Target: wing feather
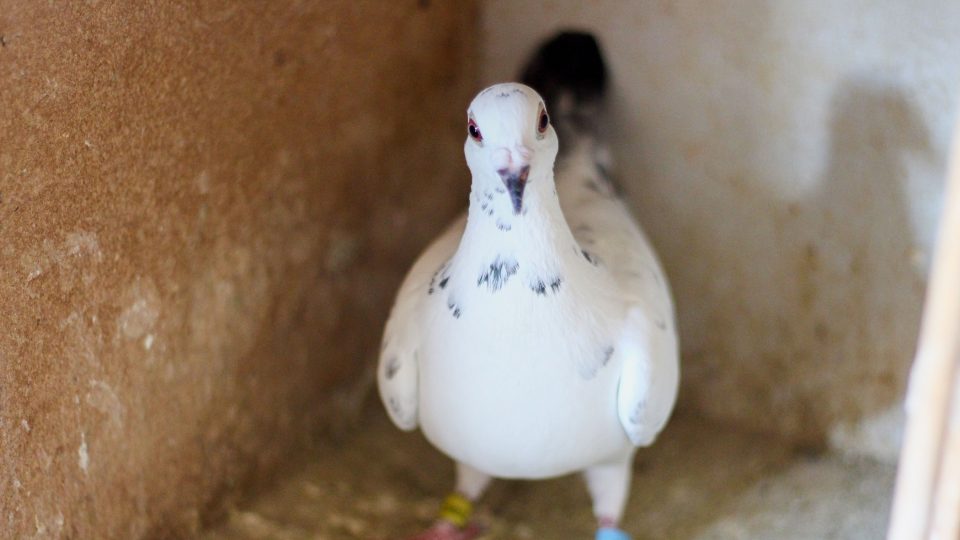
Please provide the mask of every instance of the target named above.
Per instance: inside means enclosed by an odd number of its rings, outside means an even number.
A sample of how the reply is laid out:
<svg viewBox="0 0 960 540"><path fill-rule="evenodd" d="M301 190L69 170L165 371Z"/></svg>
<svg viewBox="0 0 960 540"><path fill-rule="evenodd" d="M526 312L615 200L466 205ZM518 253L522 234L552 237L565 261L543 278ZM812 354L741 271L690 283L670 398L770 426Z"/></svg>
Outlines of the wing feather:
<svg viewBox="0 0 960 540"><path fill-rule="evenodd" d="M425 308L431 283L439 269L451 258L456 249L465 225L465 216L460 216L422 253L410 270L402 283L385 327L377 373L378 388L381 398L390 418L402 430L414 430L418 424L418 350L422 341L422 329L420 323L423 319L422 312Z"/></svg>
<svg viewBox="0 0 960 540"><path fill-rule="evenodd" d="M570 153L558 167L557 185L563 211L578 243L598 259L608 269L619 288L627 308L622 333L615 348L622 363L617 399L619 419L627 435L636 446L651 445L670 417L677 395L679 379L679 352L672 298L664 272L648 240L616 192L590 144L583 144Z"/></svg>

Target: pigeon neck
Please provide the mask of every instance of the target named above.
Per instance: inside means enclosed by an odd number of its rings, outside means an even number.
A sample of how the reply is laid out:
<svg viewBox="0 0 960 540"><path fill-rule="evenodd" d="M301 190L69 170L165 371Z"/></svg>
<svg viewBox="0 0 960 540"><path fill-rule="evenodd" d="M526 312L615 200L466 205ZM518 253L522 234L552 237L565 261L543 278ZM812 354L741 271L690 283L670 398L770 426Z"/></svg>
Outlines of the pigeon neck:
<svg viewBox="0 0 960 540"><path fill-rule="evenodd" d="M536 266L561 266L565 254L577 252L576 243L564 217L557 196L552 172L539 176L531 176L524 194L522 209L519 214L514 213L508 194L500 191L502 185L491 189L480 188L475 181L471 194L467 225L458 254L471 258L475 256L485 260L493 256L501 256Z"/></svg>

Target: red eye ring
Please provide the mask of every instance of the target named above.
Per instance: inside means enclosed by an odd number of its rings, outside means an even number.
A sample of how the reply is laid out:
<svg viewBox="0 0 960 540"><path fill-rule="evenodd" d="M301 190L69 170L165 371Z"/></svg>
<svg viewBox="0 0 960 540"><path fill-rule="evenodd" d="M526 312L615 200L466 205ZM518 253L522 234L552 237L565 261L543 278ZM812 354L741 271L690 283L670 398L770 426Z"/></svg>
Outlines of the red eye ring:
<svg viewBox="0 0 960 540"><path fill-rule="evenodd" d="M540 112L538 120L537 129L538 134L543 135L546 131L549 124L549 116L546 111L542 103L540 107Z"/></svg>
<svg viewBox="0 0 960 540"><path fill-rule="evenodd" d="M475 121L471 118L468 122L468 133L477 143L482 142L483 138L481 133Z"/></svg>

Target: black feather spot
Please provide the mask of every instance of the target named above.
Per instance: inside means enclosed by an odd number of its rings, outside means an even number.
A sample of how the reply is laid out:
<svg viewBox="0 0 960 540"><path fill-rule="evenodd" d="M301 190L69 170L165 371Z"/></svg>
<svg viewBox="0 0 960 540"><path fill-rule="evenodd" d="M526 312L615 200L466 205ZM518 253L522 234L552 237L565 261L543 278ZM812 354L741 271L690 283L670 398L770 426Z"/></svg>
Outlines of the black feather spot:
<svg viewBox="0 0 960 540"><path fill-rule="evenodd" d="M531 285L531 290L535 292L538 295L546 295L546 284L542 281L538 280L535 284Z"/></svg>
<svg viewBox="0 0 960 540"><path fill-rule="evenodd" d="M478 287L486 285L489 290L493 292L497 291L504 286L511 276L517 273L519 265L515 260L503 260L498 256L479 276L477 282Z"/></svg>
<svg viewBox="0 0 960 540"><path fill-rule="evenodd" d="M401 408L396 398L390 397L388 400L388 405L390 409L396 416L401 416L402 412Z"/></svg>
<svg viewBox="0 0 960 540"><path fill-rule="evenodd" d="M605 165L598 161L595 162L595 166L604 180L610 182L611 176L609 171Z"/></svg>
<svg viewBox="0 0 960 540"><path fill-rule="evenodd" d="M449 280L449 277L444 277L439 283L439 287L444 290L447 285Z"/></svg>
<svg viewBox="0 0 960 540"><path fill-rule="evenodd" d="M435 291L435 287L438 276L441 276L443 283L441 284L441 288L445 287L446 282L449 278L445 274L449 266L449 259L439 267L432 276L428 286L428 290L427 291L428 295L432 295Z"/></svg>
<svg viewBox="0 0 960 540"><path fill-rule="evenodd" d="M545 296L548 290L555 294L560 291L563 278L558 276L548 281L539 278L530 284L530 289L538 295Z"/></svg>
<svg viewBox="0 0 960 540"><path fill-rule="evenodd" d="M388 380L393 379L400 369L401 364L397 357L393 356L388 359L385 365L385 375Z"/></svg>
<svg viewBox="0 0 960 540"><path fill-rule="evenodd" d="M612 357L615 349L611 346L604 349L603 354L602 366L606 366L609 362Z"/></svg>
<svg viewBox="0 0 960 540"><path fill-rule="evenodd" d="M454 318L459 319L462 314L462 310L452 299L448 299L447 306Z"/></svg>
<svg viewBox="0 0 960 540"><path fill-rule="evenodd" d="M516 88L508 92L509 91L505 91L501 92L495 97L501 98L505 98L509 97L514 94L518 94L525 95L527 94L521 90L522 89Z"/></svg>
<svg viewBox="0 0 960 540"><path fill-rule="evenodd" d="M497 228L501 231L507 232L511 230L512 226L508 224L501 222L503 221L497 220L496 224Z"/></svg>
<svg viewBox="0 0 960 540"><path fill-rule="evenodd" d="M591 264L595 266L599 265L599 260L594 255L589 252L585 250L581 250L581 252L584 258Z"/></svg>

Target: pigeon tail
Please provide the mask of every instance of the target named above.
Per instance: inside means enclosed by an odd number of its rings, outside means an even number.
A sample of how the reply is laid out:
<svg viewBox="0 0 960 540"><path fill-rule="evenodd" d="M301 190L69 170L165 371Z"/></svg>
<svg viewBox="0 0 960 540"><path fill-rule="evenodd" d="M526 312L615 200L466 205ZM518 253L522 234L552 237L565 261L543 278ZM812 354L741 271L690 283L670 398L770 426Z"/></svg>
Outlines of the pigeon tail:
<svg viewBox="0 0 960 540"><path fill-rule="evenodd" d="M560 151L565 152L565 141L576 141L585 137L596 138L601 123L599 118L604 100L607 76L605 63L597 40L592 34L576 31L563 31L542 43L525 67L521 76L522 82L538 91L543 98L561 142Z"/></svg>

